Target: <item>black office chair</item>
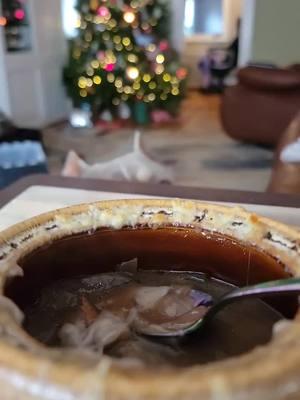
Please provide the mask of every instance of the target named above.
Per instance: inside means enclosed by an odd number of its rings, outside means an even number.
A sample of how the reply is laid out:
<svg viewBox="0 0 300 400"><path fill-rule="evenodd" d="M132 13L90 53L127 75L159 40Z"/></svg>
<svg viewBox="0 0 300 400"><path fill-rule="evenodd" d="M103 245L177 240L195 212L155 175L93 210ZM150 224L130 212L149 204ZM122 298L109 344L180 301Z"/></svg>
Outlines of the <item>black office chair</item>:
<svg viewBox="0 0 300 400"><path fill-rule="evenodd" d="M238 53L239 39L237 38L226 48L212 48L208 50L207 54L203 57L198 66L202 73L203 86L201 87L201 91L208 93L220 93L223 91L225 78L229 75L229 73L237 67L238 59Z"/></svg>

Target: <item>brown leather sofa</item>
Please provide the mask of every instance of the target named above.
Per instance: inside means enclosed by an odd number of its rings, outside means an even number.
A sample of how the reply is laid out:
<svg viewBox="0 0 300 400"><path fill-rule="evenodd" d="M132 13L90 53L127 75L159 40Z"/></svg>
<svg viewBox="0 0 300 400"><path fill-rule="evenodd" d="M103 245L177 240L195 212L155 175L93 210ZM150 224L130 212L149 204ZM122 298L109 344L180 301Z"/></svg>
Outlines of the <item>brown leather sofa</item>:
<svg viewBox="0 0 300 400"><path fill-rule="evenodd" d="M274 147L277 145L282 133L287 127L293 117L300 108L300 65L296 65L286 69L268 68L250 66L239 70L238 75L238 84L226 88L221 103L221 118L224 130L228 135L237 140Z"/></svg>

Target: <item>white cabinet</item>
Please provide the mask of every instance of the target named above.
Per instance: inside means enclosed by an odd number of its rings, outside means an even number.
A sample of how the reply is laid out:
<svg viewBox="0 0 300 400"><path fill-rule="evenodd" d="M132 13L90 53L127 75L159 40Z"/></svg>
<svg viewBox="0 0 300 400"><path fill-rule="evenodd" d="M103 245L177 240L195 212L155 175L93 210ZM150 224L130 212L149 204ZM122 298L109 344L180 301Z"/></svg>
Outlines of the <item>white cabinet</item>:
<svg viewBox="0 0 300 400"><path fill-rule="evenodd" d="M62 69L66 56L66 45L62 25L62 13L61 0L28 0L31 29L32 50L22 52L6 53L0 46L0 78L2 82L1 69L7 74L7 93L9 104L7 108L14 122L18 125L25 127L41 127L65 118L67 114L67 102L62 80Z"/></svg>

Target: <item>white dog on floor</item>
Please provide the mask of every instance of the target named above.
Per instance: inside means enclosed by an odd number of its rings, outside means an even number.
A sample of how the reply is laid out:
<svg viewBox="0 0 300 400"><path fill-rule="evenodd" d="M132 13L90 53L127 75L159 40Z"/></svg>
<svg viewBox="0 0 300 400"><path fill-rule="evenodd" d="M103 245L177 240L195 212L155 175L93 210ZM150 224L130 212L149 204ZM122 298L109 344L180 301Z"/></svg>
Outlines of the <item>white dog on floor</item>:
<svg viewBox="0 0 300 400"><path fill-rule="evenodd" d="M166 182L172 183L174 178L172 169L152 159L146 152L143 146L141 134L138 130L134 134L134 140L133 151L124 155L107 162L98 163L91 165L88 164L77 155L74 151L70 151L67 156L65 164L62 172L62 176L105 179L122 180L144 182L151 182L155 183Z"/></svg>

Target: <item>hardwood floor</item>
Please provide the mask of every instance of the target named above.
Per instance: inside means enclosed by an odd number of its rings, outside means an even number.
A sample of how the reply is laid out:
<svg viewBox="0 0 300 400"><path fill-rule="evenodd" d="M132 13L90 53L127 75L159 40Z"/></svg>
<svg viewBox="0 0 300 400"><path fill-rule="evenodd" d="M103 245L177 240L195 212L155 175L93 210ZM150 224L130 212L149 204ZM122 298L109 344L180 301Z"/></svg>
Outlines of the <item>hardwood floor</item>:
<svg viewBox="0 0 300 400"><path fill-rule="evenodd" d="M159 127L151 127L144 129L143 140L148 150L156 159L173 166L176 178L175 183L181 185L260 191L264 191L270 178L273 153L271 151L255 146L235 142L224 133L220 124L219 113L220 97L216 95L205 96L194 91L189 93L183 104L179 120L175 123ZM72 149L80 154L90 163L105 161L130 151L132 147L133 129L122 129L103 135L96 135L95 130L83 131L71 129L65 124L47 129L44 133L45 144L48 150L50 170L54 173L60 173L67 152Z"/></svg>

